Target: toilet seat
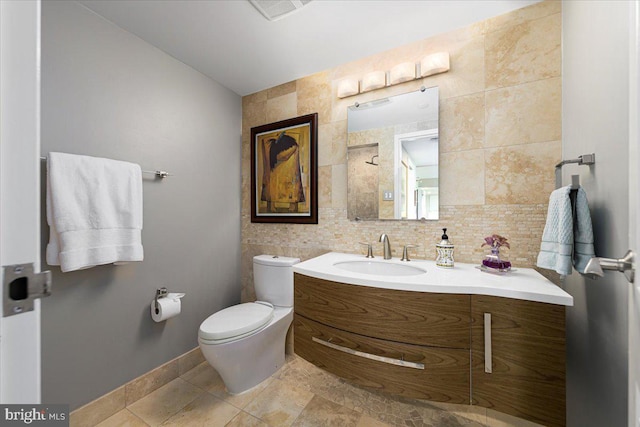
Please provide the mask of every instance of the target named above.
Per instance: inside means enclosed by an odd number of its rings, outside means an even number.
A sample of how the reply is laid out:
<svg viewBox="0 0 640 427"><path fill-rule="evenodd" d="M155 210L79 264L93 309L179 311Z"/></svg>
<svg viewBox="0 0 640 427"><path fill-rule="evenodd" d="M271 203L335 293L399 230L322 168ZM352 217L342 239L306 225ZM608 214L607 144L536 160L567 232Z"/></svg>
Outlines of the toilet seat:
<svg viewBox="0 0 640 427"><path fill-rule="evenodd" d="M238 339L251 334L267 326L272 319L274 314L274 306L269 303L261 301L240 304L226 308L210 316L201 324L198 335L201 341L212 343L223 343Z"/></svg>

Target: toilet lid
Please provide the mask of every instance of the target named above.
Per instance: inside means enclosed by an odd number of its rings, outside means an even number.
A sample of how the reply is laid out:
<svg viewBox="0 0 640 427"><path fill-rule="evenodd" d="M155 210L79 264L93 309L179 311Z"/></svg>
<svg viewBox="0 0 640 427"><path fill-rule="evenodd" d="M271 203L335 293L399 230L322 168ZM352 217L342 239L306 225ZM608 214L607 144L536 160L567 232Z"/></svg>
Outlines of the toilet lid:
<svg viewBox="0 0 640 427"><path fill-rule="evenodd" d="M242 335L260 328L272 320L274 309L272 304L266 302L258 301L258 302L238 304L219 311L210 316L201 324L199 332L199 337L206 340L219 340L226 339Z"/></svg>

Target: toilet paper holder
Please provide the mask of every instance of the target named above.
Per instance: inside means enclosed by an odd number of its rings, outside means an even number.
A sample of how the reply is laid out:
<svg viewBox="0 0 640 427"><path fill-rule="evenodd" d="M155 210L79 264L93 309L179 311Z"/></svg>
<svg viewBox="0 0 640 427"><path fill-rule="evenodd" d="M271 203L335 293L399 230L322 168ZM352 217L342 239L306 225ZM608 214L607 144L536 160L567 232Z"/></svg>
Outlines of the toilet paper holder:
<svg viewBox="0 0 640 427"><path fill-rule="evenodd" d="M159 288L156 290L155 301L154 305L156 314L160 313L159 312L158 299L167 297L168 293L168 291L166 287L161 287L163 288Z"/></svg>

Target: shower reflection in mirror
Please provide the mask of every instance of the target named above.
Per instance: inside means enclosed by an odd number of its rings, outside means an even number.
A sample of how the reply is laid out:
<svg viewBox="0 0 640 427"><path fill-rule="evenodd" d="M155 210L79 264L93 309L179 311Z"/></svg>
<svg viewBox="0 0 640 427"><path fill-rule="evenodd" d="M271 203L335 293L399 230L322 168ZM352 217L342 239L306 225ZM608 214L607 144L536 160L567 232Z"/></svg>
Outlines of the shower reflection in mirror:
<svg viewBox="0 0 640 427"><path fill-rule="evenodd" d="M348 139L347 146L348 168L348 219L438 219L439 212L438 157L438 88L435 87L360 104L356 103L348 108Z"/></svg>

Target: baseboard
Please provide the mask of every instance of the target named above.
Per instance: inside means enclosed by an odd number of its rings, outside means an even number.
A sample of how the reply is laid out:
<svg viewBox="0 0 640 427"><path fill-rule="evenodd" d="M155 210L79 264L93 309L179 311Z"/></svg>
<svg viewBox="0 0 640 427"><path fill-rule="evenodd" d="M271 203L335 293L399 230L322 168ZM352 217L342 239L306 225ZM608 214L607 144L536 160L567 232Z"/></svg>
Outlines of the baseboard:
<svg viewBox="0 0 640 427"><path fill-rule="evenodd" d="M142 398L185 373L205 360L198 346L188 352L152 370L83 406L71 412L70 417L70 425L77 427L91 427L96 425L138 400Z"/></svg>

